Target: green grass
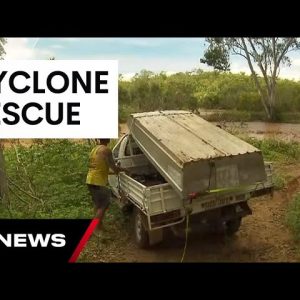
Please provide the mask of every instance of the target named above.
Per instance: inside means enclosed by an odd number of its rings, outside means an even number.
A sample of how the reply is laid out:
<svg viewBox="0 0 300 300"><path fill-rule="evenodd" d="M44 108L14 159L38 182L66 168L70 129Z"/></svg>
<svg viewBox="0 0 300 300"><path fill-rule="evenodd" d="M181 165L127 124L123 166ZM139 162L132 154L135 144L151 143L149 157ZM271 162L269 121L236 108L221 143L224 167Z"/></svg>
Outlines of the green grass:
<svg viewBox="0 0 300 300"><path fill-rule="evenodd" d="M296 240L300 241L300 193L298 193L294 198L289 206L287 214L287 223L292 232L294 233Z"/></svg>
<svg viewBox="0 0 300 300"><path fill-rule="evenodd" d="M7 174L10 180L10 195L9 193L10 204L9 209L1 209L0 214L1 217L23 218L90 218L93 212L85 182L88 165L88 156L92 146L86 142L82 143L75 143L68 140L43 140L35 143L28 147L18 145L5 149L4 155L5 155Z"/></svg>
<svg viewBox="0 0 300 300"><path fill-rule="evenodd" d="M242 137L242 139L251 144L255 147L261 150L265 161L269 161L273 162L276 166L283 165L288 165L294 163L300 162L300 142L287 142L279 140L273 139L265 139L261 140L254 138L246 137ZM290 179L290 174L287 174L276 170L273 174L274 185L275 189L280 190L284 188Z"/></svg>
<svg viewBox="0 0 300 300"><path fill-rule="evenodd" d="M129 217L124 215L121 211L118 205L113 201L107 212L103 221L103 225L100 238L92 236L84 250L79 257L78 262L116 262L116 258L120 261L126 261L128 258L124 250L131 241L132 224L129 220Z"/></svg>
<svg viewBox="0 0 300 300"><path fill-rule="evenodd" d="M281 190L282 189L286 186L287 182L287 181L286 177L282 174L276 173L276 171L273 175L274 188L277 190Z"/></svg>
<svg viewBox="0 0 300 300"><path fill-rule="evenodd" d="M9 180L9 201L10 205L0 205L0 218L91 218L93 215L93 206L90 195L85 184L86 176L88 169L88 159L90 151L94 145L85 141L76 143L69 140L57 140L38 140L29 147L16 144L12 147L6 148L4 152L6 163L6 169ZM116 141L112 139L111 146L113 146Z"/></svg>
<svg viewBox="0 0 300 300"><path fill-rule="evenodd" d="M299 163L300 159L300 143L296 142L286 142L278 140L273 139L269 139L259 140L252 138L246 138L245 140L261 150L266 160L274 161L278 165L288 165L294 163ZM287 223L289 227L294 234L297 240L300 240L300 193L298 193L292 200L288 208L286 215ZM283 189L292 178L293 175L277 171L279 172L274 172L273 178L274 180L275 188L280 190Z"/></svg>
<svg viewBox="0 0 300 300"><path fill-rule="evenodd" d="M291 163L296 162L300 160L300 143L295 141L287 142L279 140L273 139L264 139L260 140L255 138L243 137L244 140L262 151L265 160L267 160L284 163Z"/></svg>

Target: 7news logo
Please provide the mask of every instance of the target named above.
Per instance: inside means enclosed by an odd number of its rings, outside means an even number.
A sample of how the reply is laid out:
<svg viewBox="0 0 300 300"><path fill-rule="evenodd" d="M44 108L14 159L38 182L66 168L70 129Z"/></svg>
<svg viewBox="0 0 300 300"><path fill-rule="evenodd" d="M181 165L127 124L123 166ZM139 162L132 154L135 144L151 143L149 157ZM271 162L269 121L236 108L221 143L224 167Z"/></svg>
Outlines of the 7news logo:
<svg viewBox="0 0 300 300"><path fill-rule="evenodd" d="M5 257L5 261L10 262L43 262L52 263L63 262L74 263L76 262L98 223L100 219L96 218L91 220L89 219L16 219L10 220L4 219L0 219L0 251L1 257Z"/></svg>
<svg viewBox="0 0 300 300"><path fill-rule="evenodd" d="M47 247L51 246L57 248L66 246L65 235L60 233L49 234L51 233L43 234L39 233L35 234L27 233L9 233L7 234L0 234L0 247L5 246L9 248L28 247L34 247L32 248L41 247Z"/></svg>

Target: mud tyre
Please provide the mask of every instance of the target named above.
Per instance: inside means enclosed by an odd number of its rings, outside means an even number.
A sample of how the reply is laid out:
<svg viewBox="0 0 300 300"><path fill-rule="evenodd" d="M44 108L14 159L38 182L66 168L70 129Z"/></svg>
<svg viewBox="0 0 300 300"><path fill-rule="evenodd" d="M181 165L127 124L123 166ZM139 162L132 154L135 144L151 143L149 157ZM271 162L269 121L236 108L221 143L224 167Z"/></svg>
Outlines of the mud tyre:
<svg viewBox="0 0 300 300"><path fill-rule="evenodd" d="M225 223L225 232L227 236L233 236L239 229L241 225L241 222L242 218L238 218L230 220Z"/></svg>
<svg viewBox="0 0 300 300"><path fill-rule="evenodd" d="M145 249L149 248L150 246L149 239L149 235L147 230L145 226L145 215L136 207L134 207L133 215L134 225L134 237L136 245L140 248Z"/></svg>

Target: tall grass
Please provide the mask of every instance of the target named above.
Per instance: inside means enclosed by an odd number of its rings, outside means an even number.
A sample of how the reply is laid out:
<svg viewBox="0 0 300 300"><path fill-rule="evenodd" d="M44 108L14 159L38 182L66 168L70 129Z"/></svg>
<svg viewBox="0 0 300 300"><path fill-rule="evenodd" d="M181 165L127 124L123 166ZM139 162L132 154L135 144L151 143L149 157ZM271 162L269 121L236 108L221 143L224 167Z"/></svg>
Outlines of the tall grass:
<svg viewBox="0 0 300 300"><path fill-rule="evenodd" d="M296 240L300 241L300 193L298 193L294 198L290 204L288 209L287 216L287 223L292 232L294 233Z"/></svg>
<svg viewBox="0 0 300 300"><path fill-rule="evenodd" d="M300 142L287 142L279 140L273 139L266 139L260 140L255 138L249 137L240 137L247 142L251 144L255 147L261 150L265 161L269 161L272 162L278 166L288 164L300 162ZM276 169L273 173L273 178L274 186L276 190L280 190L284 188L289 180L290 180L291 174L286 174Z"/></svg>
<svg viewBox="0 0 300 300"><path fill-rule="evenodd" d="M263 154L265 159L268 160L277 162L290 163L295 162L300 160L300 143L295 141L287 142L281 140L273 139L263 139L261 140L253 138L248 137L244 137L243 139L257 148L261 150Z"/></svg>
<svg viewBox="0 0 300 300"><path fill-rule="evenodd" d="M95 145L84 141L79 143L68 140L38 140L33 144L28 147L17 144L5 149L6 168L9 181L10 192L9 195L9 205L0 205L0 217L5 218L89 218L93 216L93 206L90 195L86 186L85 182L88 169L88 160L91 149ZM115 142L113 139L111 148Z"/></svg>

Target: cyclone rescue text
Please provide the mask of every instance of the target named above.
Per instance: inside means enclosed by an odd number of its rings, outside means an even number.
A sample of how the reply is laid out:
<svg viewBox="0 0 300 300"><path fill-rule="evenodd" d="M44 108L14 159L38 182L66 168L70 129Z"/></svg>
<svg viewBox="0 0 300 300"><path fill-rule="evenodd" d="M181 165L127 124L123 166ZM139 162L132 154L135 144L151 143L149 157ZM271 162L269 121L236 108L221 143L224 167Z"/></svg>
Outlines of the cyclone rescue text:
<svg viewBox="0 0 300 300"><path fill-rule="evenodd" d="M80 125L80 101L65 102L61 101L51 101L40 103L37 101L11 101L13 100L5 101L5 89L10 89L10 92L16 95L23 95L27 93L31 95L44 94L60 95L67 92L74 94L80 93L89 94L93 93L100 94L106 94L109 92L107 79L108 71L87 71L85 72L71 71L67 73L62 71L52 71L41 79L39 75L39 71L28 72L20 70L10 73L4 70L0 70L0 124L12 125L16 125L22 120L29 125L36 125L45 122L51 125L58 125L62 123L69 125ZM56 114L51 113L55 105Z"/></svg>

